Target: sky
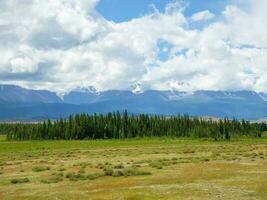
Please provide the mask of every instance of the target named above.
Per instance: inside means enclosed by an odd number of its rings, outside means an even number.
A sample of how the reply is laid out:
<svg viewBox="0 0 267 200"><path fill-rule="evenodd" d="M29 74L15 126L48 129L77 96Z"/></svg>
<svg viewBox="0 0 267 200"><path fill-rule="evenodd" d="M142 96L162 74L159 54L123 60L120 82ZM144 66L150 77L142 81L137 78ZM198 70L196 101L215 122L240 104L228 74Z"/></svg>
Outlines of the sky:
<svg viewBox="0 0 267 200"><path fill-rule="evenodd" d="M46 89L60 93L64 93L78 87L93 87L100 91L113 89L124 90L147 90L151 89L160 90L194 91L199 90L251 90L259 92L267 92L267 0L127 0L0 0L0 84L13 84L35 89Z"/></svg>

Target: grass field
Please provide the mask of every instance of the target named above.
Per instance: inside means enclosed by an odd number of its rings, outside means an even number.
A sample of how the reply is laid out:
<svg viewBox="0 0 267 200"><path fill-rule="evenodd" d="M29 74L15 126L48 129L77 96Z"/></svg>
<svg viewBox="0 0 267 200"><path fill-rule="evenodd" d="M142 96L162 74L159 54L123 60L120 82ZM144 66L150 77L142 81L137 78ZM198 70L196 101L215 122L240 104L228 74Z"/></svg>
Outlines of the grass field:
<svg viewBox="0 0 267 200"><path fill-rule="evenodd" d="M48 141L14 142L5 141L4 136L0 136L0 200L6 200L17 199L21 200L54 199L74 200L101 199L130 199L134 200L143 199L234 199L242 200L267 199L267 139L246 139L229 142L215 142L203 140L153 139L138 139L119 141L114 140L86 141Z"/></svg>

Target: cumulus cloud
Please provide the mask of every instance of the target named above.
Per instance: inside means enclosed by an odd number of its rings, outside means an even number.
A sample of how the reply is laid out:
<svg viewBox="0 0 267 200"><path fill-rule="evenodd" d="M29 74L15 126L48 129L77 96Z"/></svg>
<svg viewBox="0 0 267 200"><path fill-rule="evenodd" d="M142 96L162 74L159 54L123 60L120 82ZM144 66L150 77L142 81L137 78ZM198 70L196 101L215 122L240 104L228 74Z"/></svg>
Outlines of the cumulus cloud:
<svg viewBox="0 0 267 200"><path fill-rule="evenodd" d="M93 86L100 90L117 89L130 89L137 84L140 90L153 89L166 90L170 89L190 91L195 90L237 90L246 89L267 92L267 38L266 13L264 9L267 5L266 0L246 0L246 7L237 3L227 6L217 19L209 21L201 30L189 28L191 22L213 19L214 15L208 10L196 13L188 18L182 13L189 6L179 1L173 1L167 5L164 12L155 11L127 22L117 23L105 19L95 10L98 0L49 0L45 1L35 0L9 0L0 2L0 79L1 83L12 83L34 88L43 88L63 92L79 86ZM168 54L162 60L160 54Z"/></svg>
<svg viewBox="0 0 267 200"><path fill-rule="evenodd" d="M193 20L191 21L196 21L209 20L214 18L216 16L208 10L204 10L206 11L203 11L193 14L191 18Z"/></svg>

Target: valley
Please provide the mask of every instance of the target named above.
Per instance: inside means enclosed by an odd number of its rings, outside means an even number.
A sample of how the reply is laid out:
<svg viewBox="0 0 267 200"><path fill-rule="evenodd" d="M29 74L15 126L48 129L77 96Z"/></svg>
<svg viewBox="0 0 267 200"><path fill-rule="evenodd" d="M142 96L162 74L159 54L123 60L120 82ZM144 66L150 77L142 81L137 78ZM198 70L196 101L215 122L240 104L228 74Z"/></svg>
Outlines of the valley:
<svg viewBox="0 0 267 200"><path fill-rule="evenodd" d="M265 199L267 194L267 138L255 139L242 139L229 142L212 142L208 140L201 140L157 138L143 139L119 140L73 141L39 141L17 142L6 141L3 135L0 142L0 199L8 200L55 199L71 199L75 200L96 199L171 199L238 199L242 200Z"/></svg>

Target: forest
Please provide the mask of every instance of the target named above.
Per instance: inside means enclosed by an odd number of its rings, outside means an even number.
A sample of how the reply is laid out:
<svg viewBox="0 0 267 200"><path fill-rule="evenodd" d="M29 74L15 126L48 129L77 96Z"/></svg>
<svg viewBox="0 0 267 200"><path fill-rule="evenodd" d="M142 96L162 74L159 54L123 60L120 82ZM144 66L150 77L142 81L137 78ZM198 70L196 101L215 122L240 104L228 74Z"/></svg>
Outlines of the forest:
<svg viewBox="0 0 267 200"><path fill-rule="evenodd" d="M6 135L12 133L14 133L15 129L18 125L19 124L13 123L9 123L3 122L1 123L0 124L0 135Z"/></svg>
<svg viewBox="0 0 267 200"><path fill-rule="evenodd" d="M112 113L104 114L95 114L91 115L87 114L82 114L72 115L67 119L62 118L55 121L47 120L42 123L34 124L4 124L0 125L0 129L5 129L8 140L62 140L117 139L139 138L148 137L172 137L207 138L211 138L215 140L229 140L234 137L261 137L262 133L267 130L267 125L264 123L250 123L249 121L233 119L209 120L196 117L190 117L189 115L167 116L153 116L144 114L136 115L128 114L127 111L121 112L117 111Z"/></svg>

